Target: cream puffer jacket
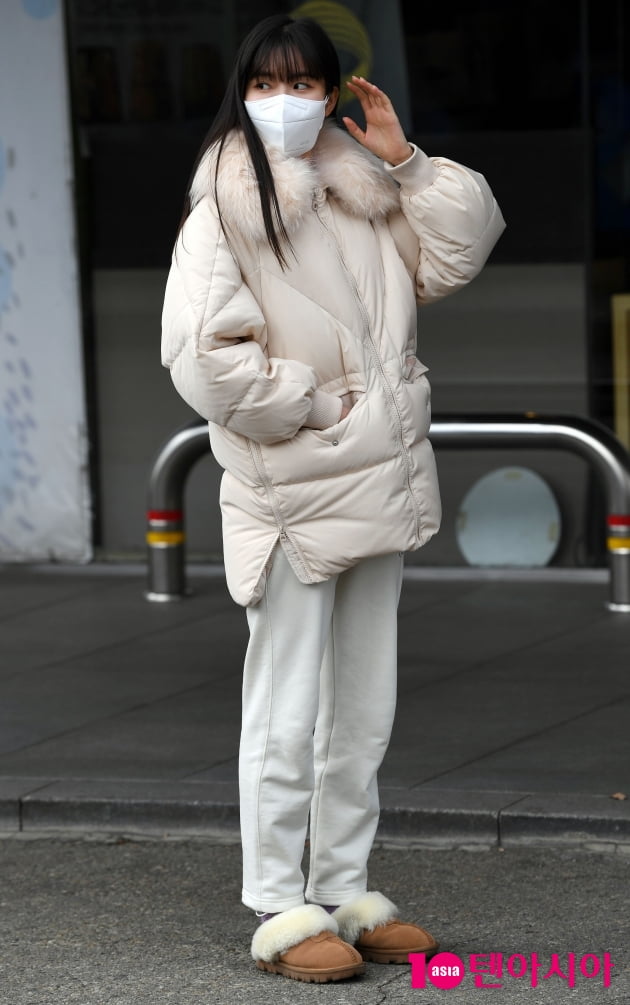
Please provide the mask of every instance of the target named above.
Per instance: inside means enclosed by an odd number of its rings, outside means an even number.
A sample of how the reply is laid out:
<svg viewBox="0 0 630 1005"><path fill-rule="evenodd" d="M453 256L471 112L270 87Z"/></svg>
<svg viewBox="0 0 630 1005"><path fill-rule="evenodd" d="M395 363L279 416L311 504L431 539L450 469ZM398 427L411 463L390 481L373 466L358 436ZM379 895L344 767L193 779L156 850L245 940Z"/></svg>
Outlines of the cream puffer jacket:
<svg viewBox="0 0 630 1005"><path fill-rule="evenodd" d="M264 589L265 569L279 540L298 578L304 583L319 582L369 556L417 549L439 529L440 507L434 459L429 441L430 393L425 367L416 357L417 300L423 305L461 288L479 272L505 224L484 177L448 160L428 157L416 147L410 159L397 167L382 164L334 124L327 124L309 158L284 158L277 150L268 150L282 217L292 243L284 272L266 242L256 180L243 139L236 133L229 138L221 158L217 189L222 226L214 196L214 153L210 150L200 165L191 188L193 208L178 239L167 284L163 316L162 358L180 394L210 425L211 450L224 471L221 488L225 567L230 594L242 606L258 602ZM354 405L341 422L341 399Z"/></svg>

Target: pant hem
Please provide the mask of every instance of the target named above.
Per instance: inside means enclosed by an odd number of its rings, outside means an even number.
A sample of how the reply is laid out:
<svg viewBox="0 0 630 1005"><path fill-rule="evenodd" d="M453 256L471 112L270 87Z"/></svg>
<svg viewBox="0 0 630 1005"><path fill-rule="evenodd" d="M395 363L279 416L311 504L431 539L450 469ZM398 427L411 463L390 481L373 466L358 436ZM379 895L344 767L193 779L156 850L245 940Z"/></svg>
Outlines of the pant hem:
<svg viewBox="0 0 630 1005"><path fill-rule="evenodd" d="M279 913L297 907L303 906L305 902L304 896L289 898L282 900L261 899L252 896L244 890L242 892L242 903L247 907L255 911L266 913Z"/></svg>
<svg viewBox="0 0 630 1005"><path fill-rule="evenodd" d="M321 905L335 905L339 906L350 902L356 898L362 896L367 892L365 887L352 891L325 891L327 892L306 889L306 900L310 903Z"/></svg>

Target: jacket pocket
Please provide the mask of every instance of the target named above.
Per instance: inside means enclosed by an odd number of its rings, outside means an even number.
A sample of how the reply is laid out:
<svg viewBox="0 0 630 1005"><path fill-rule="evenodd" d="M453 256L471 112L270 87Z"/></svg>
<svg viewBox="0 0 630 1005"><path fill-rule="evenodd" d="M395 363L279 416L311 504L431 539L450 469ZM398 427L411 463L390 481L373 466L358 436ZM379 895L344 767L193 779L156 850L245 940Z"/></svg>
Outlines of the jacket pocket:
<svg viewBox="0 0 630 1005"><path fill-rule="evenodd" d="M324 429L314 429L308 430L317 438L336 445L341 440L356 417L357 410L360 410L366 399L366 393L363 391L353 391L341 396L345 405L353 404L347 415L337 423Z"/></svg>
<svg viewBox="0 0 630 1005"><path fill-rule="evenodd" d="M415 442L424 439L428 434L431 421L431 387L427 376L428 368L415 357L408 357L403 374L403 382L410 408Z"/></svg>

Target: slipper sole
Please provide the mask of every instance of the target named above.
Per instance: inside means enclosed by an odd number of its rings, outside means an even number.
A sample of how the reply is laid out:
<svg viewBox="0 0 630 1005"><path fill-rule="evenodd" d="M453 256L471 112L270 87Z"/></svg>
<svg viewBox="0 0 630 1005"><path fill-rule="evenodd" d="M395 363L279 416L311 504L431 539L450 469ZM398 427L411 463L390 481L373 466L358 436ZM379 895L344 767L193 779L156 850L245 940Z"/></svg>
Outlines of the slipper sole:
<svg viewBox="0 0 630 1005"><path fill-rule="evenodd" d="M362 957L364 961L380 964L409 964L409 954L414 953L424 953L427 959L436 954L439 949L439 943L428 946L407 949L403 951L387 950L378 950L366 947L364 949L359 943L355 947Z"/></svg>
<svg viewBox="0 0 630 1005"><path fill-rule="evenodd" d="M288 966L279 962L275 963L259 960L255 962L258 969L299 981L313 983L322 983L343 980L362 975L365 971L365 963L353 964L345 967L317 970Z"/></svg>

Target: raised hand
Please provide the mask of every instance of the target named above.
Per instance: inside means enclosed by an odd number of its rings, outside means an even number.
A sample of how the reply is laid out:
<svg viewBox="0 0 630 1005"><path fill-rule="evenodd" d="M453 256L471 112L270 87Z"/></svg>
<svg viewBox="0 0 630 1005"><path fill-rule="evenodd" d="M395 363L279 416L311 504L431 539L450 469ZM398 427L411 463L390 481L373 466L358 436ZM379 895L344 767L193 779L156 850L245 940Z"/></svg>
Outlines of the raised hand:
<svg viewBox="0 0 630 1005"><path fill-rule="evenodd" d="M400 164L411 156L412 150L406 138L397 115L388 96L373 84L361 77L354 76L346 85L360 102L366 121L365 132L349 117L343 117L343 121L350 134L360 143L377 156L394 165Z"/></svg>

